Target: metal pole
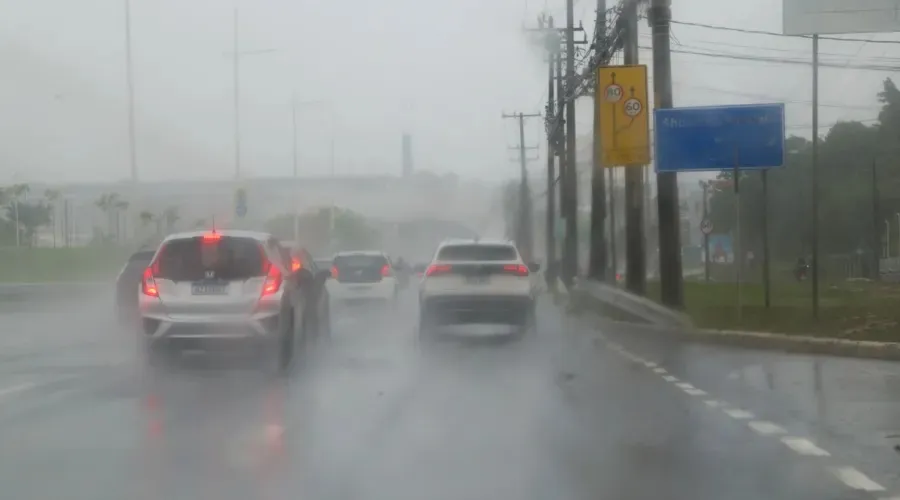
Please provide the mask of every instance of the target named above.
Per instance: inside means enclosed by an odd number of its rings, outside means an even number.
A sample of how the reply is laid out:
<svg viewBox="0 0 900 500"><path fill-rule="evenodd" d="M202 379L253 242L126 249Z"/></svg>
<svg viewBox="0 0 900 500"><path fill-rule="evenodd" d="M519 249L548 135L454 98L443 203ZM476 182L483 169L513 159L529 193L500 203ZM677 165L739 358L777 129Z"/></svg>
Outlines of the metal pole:
<svg viewBox="0 0 900 500"><path fill-rule="evenodd" d="M638 166L625 166L625 206L626 228L626 287L630 292L640 295L644 295L646 291L646 254L644 246L642 167ZM625 26L624 61L626 65L633 65L638 63L638 25L637 2L628 2L623 13L625 20Z"/></svg>
<svg viewBox="0 0 900 500"><path fill-rule="evenodd" d="M709 235L707 231L703 231L704 258L704 272L705 282L708 283L710 279L710 262L709 239ZM701 182L703 193L703 219L705 222L709 218L708 195L708 190L711 185L707 182Z"/></svg>
<svg viewBox="0 0 900 500"><path fill-rule="evenodd" d="M602 102L600 89L596 89L594 95L594 114L593 121L594 125L593 144L593 159L591 183L591 222L589 268L589 277L595 280L602 281L606 279L607 267L607 254L605 228L607 215L606 210L606 189L599 134L600 122L598 109ZM597 0L597 11L596 26L606 27L606 0ZM603 41L604 45L596 47L597 52L603 53L608 50Z"/></svg>
<svg viewBox="0 0 900 500"><path fill-rule="evenodd" d="M529 262L533 261L534 256L533 251L533 242L531 236L531 205L528 199L530 195L527 177L527 164L524 127L525 114L521 112L518 114L519 128L520 174L521 178L520 183L520 219L519 228L520 244L526 255Z"/></svg>
<svg viewBox="0 0 900 500"><path fill-rule="evenodd" d="M564 139L565 89L563 67L563 57L560 52L556 58L557 90L556 94L557 104L557 125L553 130L557 147L559 178L557 185L559 196L558 204L561 224L565 224L565 219L567 215L567 206L568 194L566 189L568 172L567 153L567 144ZM563 265L565 258L564 246L560 244L560 253L559 266L554 266L557 271L557 278L562 279L564 274Z"/></svg>
<svg viewBox="0 0 900 500"><path fill-rule="evenodd" d="M657 194L661 292L662 303L677 310L684 306L680 234L680 213L678 195L677 174L672 172L657 174ZM653 46L653 82L657 108L673 108L670 40L671 0L652 0L649 13L652 28Z"/></svg>
<svg viewBox="0 0 900 500"><path fill-rule="evenodd" d="M138 182L138 172L136 156L135 103L133 76L132 49L131 30L130 0L124 0L125 14L126 59L126 73L128 92L128 114L129 136L129 146L131 177L132 182Z"/></svg>
<svg viewBox="0 0 900 500"><path fill-rule="evenodd" d="M240 59L239 48L239 25L238 8L234 9L234 31L233 35L234 53L233 76L234 97L234 130L235 178L239 180L241 173L241 155L240 132L240 114L239 97L240 93L239 80L239 63Z"/></svg>
<svg viewBox="0 0 900 500"><path fill-rule="evenodd" d="M877 164L876 159L873 159L871 168L872 188L872 262L873 275L872 278L876 280L880 280L880 254L881 250L880 233L878 226L878 219L880 215L880 197L878 189Z"/></svg>
<svg viewBox="0 0 900 500"><path fill-rule="evenodd" d="M20 237L19 214L19 208L18 193L14 201L15 228L16 238L16 247L20 247Z"/></svg>
<svg viewBox="0 0 900 500"><path fill-rule="evenodd" d="M566 183L565 187L567 194L566 200L568 205L566 223L564 280L567 286L571 287L578 272L578 219L576 141L576 116L574 92L575 88L575 48L574 35L575 31L574 18L574 0L566 0L567 25L566 32L566 71L565 90L566 114Z"/></svg>
<svg viewBox="0 0 900 500"><path fill-rule="evenodd" d="M739 151L735 146L734 155L733 181L735 200L735 231L734 240L735 244L734 249L734 263L736 271L736 294L737 298L736 309L738 322L740 323L742 319L742 288L741 284L742 276L743 257L741 241L741 214L740 191L739 186L740 182Z"/></svg>
<svg viewBox="0 0 900 500"><path fill-rule="evenodd" d="M608 169L609 200L610 225L610 244L611 266L612 274L611 279L614 284L617 284L618 268L617 255L617 228L616 205L616 189L615 178L616 168L612 167Z"/></svg>
<svg viewBox="0 0 900 500"><path fill-rule="evenodd" d="M555 168L555 137L551 135L548 139L547 164L546 241L546 270L545 275L548 286L552 289L556 284L556 274L552 271L556 258L556 234L555 219L556 215ZM549 52L548 79L548 93L547 116L554 115L555 90L554 79L554 64L559 55L559 43L554 30L554 22L552 16L547 19L547 26L550 30L548 46Z"/></svg>
<svg viewBox="0 0 900 500"><path fill-rule="evenodd" d="M763 264L762 269L763 273L764 303L766 308L770 308L771 304L770 260L770 246L768 222L769 216L768 212L769 208L768 185L768 170L761 171L762 180L762 219L763 241Z"/></svg>
<svg viewBox="0 0 900 500"><path fill-rule="evenodd" d="M294 187L297 188L298 166L298 155L297 132L297 106L296 97L294 97L292 101L292 141L293 163L293 177ZM295 245L299 244L299 218L298 197L295 196L293 206L294 211L293 222L293 239Z"/></svg>
<svg viewBox="0 0 900 500"><path fill-rule="evenodd" d="M819 41L818 35L813 35L812 87L812 189L812 264L812 306L814 319L819 317L819 288L818 227L819 223L818 214L818 99Z"/></svg>

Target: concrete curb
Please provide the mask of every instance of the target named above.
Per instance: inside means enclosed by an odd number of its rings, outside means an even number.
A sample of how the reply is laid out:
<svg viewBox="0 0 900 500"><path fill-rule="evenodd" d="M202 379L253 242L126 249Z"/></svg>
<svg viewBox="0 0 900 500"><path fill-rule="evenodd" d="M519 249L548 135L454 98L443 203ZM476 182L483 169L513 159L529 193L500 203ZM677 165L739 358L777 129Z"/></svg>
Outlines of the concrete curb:
<svg viewBox="0 0 900 500"><path fill-rule="evenodd" d="M632 294L619 288L607 284L589 280L577 280L575 288L575 292L582 295L587 299L596 301L608 307L622 311L630 315L644 320L652 324L685 328L693 328L693 324L689 316L681 312L672 310L647 298Z"/></svg>
<svg viewBox="0 0 900 500"><path fill-rule="evenodd" d="M632 330L642 330L646 332L690 342L740 347L750 349L769 350L801 354L824 355L852 358L900 361L900 343L868 341L858 341L846 339L816 337L805 335L791 335L767 332L703 329L681 329L669 326L609 320L604 319L604 323L627 326Z"/></svg>

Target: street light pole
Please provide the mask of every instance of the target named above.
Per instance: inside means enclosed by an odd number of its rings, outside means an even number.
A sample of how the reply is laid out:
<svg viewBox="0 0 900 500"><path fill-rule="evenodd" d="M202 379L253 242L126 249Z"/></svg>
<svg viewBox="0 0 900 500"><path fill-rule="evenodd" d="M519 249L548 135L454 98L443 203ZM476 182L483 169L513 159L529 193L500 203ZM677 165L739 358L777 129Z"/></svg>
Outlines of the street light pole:
<svg viewBox="0 0 900 500"><path fill-rule="evenodd" d="M235 178L239 180L241 169L240 123L239 88L239 63L240 59L239 46L239 23L238 8L234 9L234 27L233 40L234 60L233 67L234 109L234 145Z"/></svg>
<svg viewBox="0 0 900 500"><path fill-rule="evenodd" d="M126 65L126 73L128 93L128 113L129 135L129 146L131 179L135 184L138 180L138 173L136 157L135 105L133 75L131 28L130 0L124 0L125 19Z"/></svg>

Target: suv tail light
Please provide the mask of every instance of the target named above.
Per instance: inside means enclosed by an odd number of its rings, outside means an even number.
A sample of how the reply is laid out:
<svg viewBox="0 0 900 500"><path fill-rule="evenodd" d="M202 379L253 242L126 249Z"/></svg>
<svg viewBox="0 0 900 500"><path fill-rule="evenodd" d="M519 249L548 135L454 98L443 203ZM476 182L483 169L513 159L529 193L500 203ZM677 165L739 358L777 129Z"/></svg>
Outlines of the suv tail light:
<svg viewBox="0 0 900 500"><path fill-rule="evenodd" d="M339 271L337 267L336 266L332 266L331 270L331 274L333 279L338 279L339 275Z"/></svg>
<svg viewBox="0 0 900 500"><path fill-rule="evenodd" d="M435 265L433 264L428 267L425 272L425 276L433 276L450 273L452 270L452 266L448 265Z"/></svg>
<svg viewBox="0 0 900 500"><path fill-rule="evenodd" d="M390 265L386 264L381 268L381 276L384 277L390 277L392 274L391 270Z"/></svg>
<svg viewBox="0 0 900 500"><path fill-rule="evenodd" d="M264 269L266 269L266 276L262 290L261 297L272 295L279 291L283 282L283 277L280 269L267 259L264 252Z"/></svg>
<svg viewBox="0 0 900 500"><path fill-rule="evenodd" d="M142 280L142 287L141 289L143 294L152 297L159 297L159 293L157 285L154 278L153 271L151 267L146 267L143 273Z"/></svg>
<svg viewBox="0 0 900 500"><path fill-rule="evenodd" d="M503 272L508 274L512 274L524 277L529 276L529 271L527 266L521 264L517 265L513 264L514 265L503 265Z"/></svg>
<svg viewBox="0 0 900 500"><path fill-rule="evenodd" d="M294 272L298 271L302 268L302 264L300 260L295 257L291 259L291 271Z"/></svg>

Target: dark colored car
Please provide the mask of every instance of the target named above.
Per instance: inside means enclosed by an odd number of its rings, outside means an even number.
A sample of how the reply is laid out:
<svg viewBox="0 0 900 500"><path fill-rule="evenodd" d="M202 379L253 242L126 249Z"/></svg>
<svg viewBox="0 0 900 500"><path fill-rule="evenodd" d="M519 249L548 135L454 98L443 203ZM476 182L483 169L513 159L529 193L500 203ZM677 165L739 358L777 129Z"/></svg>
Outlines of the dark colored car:
<svg viewBox="0 0 900 500"><path fill-rule="evenodd" d="M293 246L289 243L281 243L287 254L284 259L290 258L292 271L296 272L300 269L307 269L315 279L308 291L311 295L311 303L315 304L312 316L315 331L325 335L330 335L331 329L331 319L330 296L325 282L330 278L330 259L325 264L319 259L314 259L310 252L304 248Z"/></svg>
<svg viewBox="0 0 900 500"><path fill-rule="evenodd" d="M115 299L117 315L120 322L125 323L135 320L137 317L138 293L144 271L150 263L156 251L155 249L145 249L138 251L131 255L129 259L120 272L116 281L116 292Z"/></svg>

